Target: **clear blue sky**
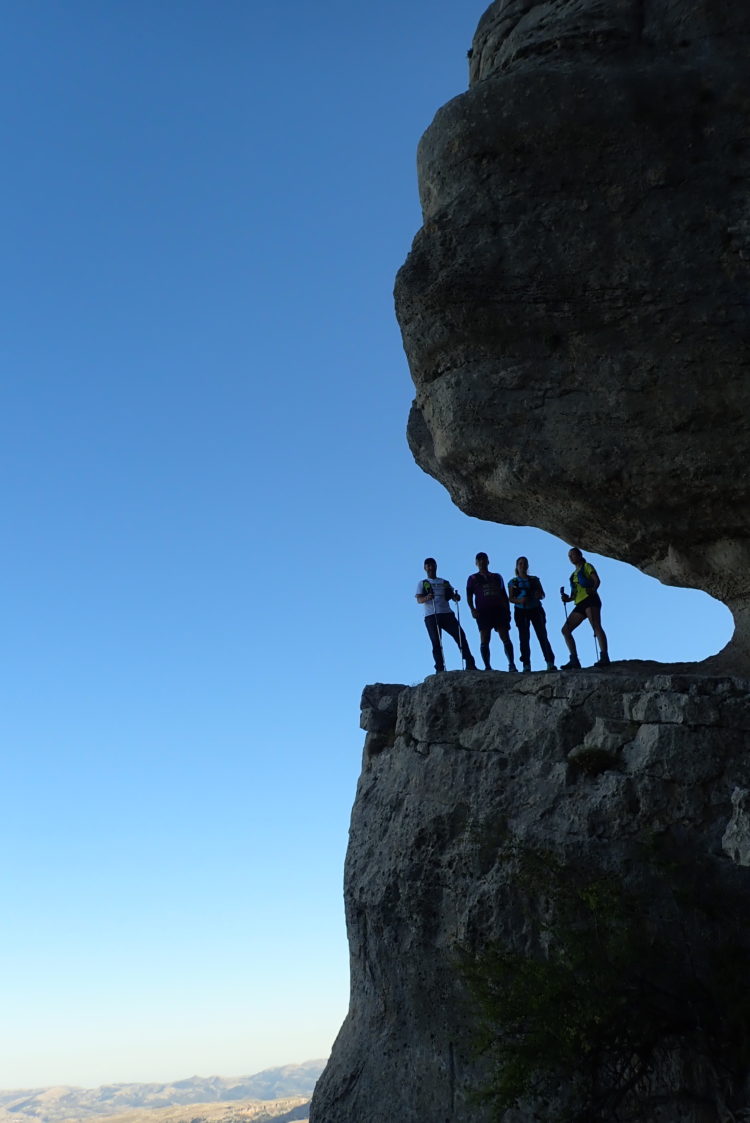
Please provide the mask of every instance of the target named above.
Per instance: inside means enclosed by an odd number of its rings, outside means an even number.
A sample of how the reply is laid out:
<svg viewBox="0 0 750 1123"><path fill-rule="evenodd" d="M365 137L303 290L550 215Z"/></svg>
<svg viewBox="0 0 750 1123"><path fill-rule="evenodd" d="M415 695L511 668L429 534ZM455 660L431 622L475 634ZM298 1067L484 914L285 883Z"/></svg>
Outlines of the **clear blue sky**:
<svg viewBox="0 0 750 1123"><path fill-rule="evenodd" d="M506 577L521 552L551 590L567 579L567 546L540 532L482 524L454 510L445 492L413 464L403 436L412 389L392 309L392 280L420 223L414 168L415 144L439 106L466 86L466 51L483 6L444 0L381 0L378 5L237 0L6 0L1 55L3 254L0 443L4 544L0 723L3 759L0 1087L174 1079L196 1073L238 1074L327 1054L347 1007L348 969L341 887L349 815L360 763L359 694L367 681L419 681L432 667L414 588L426 553L438 557L441 574L462 585L480 548ZM612 657L699 658L721 647L731 632L729 614L703 594L666 589L622 565L592 557L599 564ZM549 602L553 634L563 619L559 602ZM588 635L580 651L594 659Z"/></svg>

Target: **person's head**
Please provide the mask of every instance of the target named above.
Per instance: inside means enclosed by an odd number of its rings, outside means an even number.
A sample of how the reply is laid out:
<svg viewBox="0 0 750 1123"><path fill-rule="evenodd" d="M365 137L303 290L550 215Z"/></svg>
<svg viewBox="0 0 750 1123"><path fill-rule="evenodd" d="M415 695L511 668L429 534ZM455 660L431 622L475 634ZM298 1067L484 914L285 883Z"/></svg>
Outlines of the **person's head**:
<svg viewBox="0 0 750 1123"><path fill-rule="evenodd" d="M578 548L572 547L568 553L568 558L573 565L577 567L583 563L584 559L581 552Z"/></svg>
<svg viewBox="0 0 750 1123"><path fill-rule="evenodd" d="M428 577L433 578L436 576L437 570L437 564L435 559L431 557L427 557L424 561L424 568Z"/></svg>
<svg viewBox="0 0 750 1123"><path fill-rule="evenodd" d="M478 552L475 559L477 567L480 572L486 572L489 565L489 560L488 555L484 552Z"/></svg>
<svg viewBox="0 0 750 1123"><path fill-rule="evenodd" d="M526 576L528 572L528 568L529 564L528 560L524 555L517 558L515 566L515 572L517 576Z"/></svg>

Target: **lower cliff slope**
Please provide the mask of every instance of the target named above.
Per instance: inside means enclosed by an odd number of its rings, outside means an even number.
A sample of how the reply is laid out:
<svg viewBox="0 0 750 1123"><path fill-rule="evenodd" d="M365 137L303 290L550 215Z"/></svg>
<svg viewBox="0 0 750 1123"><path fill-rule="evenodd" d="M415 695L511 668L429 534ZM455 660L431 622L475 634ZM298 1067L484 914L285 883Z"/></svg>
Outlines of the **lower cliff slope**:
<svg viewBox="0 0 750 1123"><path fill-rule="evenodd" d="M750 704L747 681L682 673L606 673L511 675L455 672L431 677L416 687L377 684L364 689L361 722L367 732L362 770L353 811L345 877L346 912L351 959L351 1007L312 1100L310 1123L486 1123L493 1110L473 1097L492 1078L493 1062L476 1051L477 1010L468 993L461 963L496 945L550 956L550 927L529 921L535 907L539 918L550 908L549 893L519 888L518 854L530 854L548 864L551 884L561 869L595 872L625 895L654 892L648 856L660 851L670 877L697 870L709 900L704 928L714 923L727 886L750 917ZM647 1080L636 1081L613 1118L688 1123L750 1118L745 1075L696 1046L692 1029L682 1041L679 1032L655 1051ZM514 1122L563 1118L552 1096L545 1106L524 1104L501 1117ZM709 928L690 939L689 955L700 956Z"/></svg>

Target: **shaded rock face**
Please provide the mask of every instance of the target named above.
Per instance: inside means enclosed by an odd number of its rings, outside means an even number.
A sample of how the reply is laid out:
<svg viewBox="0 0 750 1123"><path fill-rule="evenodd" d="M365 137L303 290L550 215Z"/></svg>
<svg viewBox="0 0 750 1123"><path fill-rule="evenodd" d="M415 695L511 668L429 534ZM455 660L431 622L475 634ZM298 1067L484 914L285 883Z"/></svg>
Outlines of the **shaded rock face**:
<svg viewBox="0 0 750 1123"><path fill-rule="evenodd" d="M416 392L407 432L419 466L442 482L461 509L481 519L543 528L576 545L632 563L667 583L704 589L731 607L737 628L723 666L750 671L750 380L748 376L750 329L750 7L719 0L496 0L480 20L470 59L470 90L441 108L419 146L418 169L424 224L396 281L397 311Z"/></svg>
<svg viewBox="0 0 750 1123"><path fill-rule="evenodd" d="M750 701L747 681L682 675L510 675L455 672L431 677L418 687L371 686L364 693L365 757L353 813L345 879L345 900L351 959L351 1007L312 1100L310 1123L488 1123L490 1113L470 1098L488 1072L471 1043L475 1025L457 967L456 948L480 948L497 939L518 943L526 938L504 855L510 842L591 863L613 875L626 890L640 875L642 838L668 840L685 867L708 862L707 884L738 876L750 903L750 774ZM747 1084L722 1088L721 1095L690 1052L654 1076L658 1107L634 1118L663 1123L712 1123L721 1118L744 1118L750 1104ZM514 1123L559 1117L518 1110L506 1115ZM602 769L584 766L596 754ZM721 1114L718 1099L736 1114Z"/></svg>

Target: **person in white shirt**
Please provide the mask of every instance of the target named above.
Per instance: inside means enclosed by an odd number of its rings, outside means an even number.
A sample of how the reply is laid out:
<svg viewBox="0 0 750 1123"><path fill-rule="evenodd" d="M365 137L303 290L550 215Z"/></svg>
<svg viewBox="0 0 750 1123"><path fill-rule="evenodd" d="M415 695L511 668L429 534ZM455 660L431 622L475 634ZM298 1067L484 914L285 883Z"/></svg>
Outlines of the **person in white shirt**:
<svg viewBox="0 0 750 1123"><path fill-rule="evenodd" d="M450 606L450 600L458 602L461 597L449 582L437 576L437 564L434 558L428 557L424 563L426 578L419 582L416 593L416 601L424 606L425 613L424 620L431 641L436 673L445 670L441 633L445 632L453 638L459 647L466 670L477 670L476 665L464 632L460 626Z"/></svg>

